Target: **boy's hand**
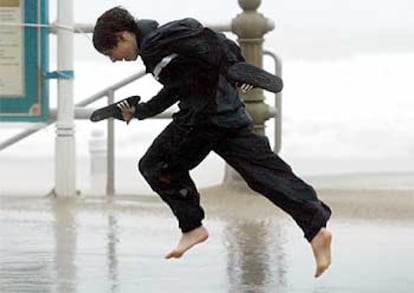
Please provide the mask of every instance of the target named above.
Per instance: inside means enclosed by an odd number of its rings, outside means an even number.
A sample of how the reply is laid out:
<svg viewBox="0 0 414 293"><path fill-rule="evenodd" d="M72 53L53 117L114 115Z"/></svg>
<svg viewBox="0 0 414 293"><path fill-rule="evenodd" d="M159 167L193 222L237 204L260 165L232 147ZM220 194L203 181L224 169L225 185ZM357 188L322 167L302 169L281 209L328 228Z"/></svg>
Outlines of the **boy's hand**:
<svg viewBox="0 0 414 293"><path fill-rule="evenodd" d="M121 110L122 116L124 120L128 125L134 116L135 110L136 110L135 106L130 106L128 102L129 101L123 100L117 104L117 107Z"/></svg>
<svg viewBox="0 0 414 293"><path fill-rule="evenodd" d="M254 86L247 84L243 83L245 84L238 85L244 94L245 93L246 93L252 89L253 89Z"/></svg>

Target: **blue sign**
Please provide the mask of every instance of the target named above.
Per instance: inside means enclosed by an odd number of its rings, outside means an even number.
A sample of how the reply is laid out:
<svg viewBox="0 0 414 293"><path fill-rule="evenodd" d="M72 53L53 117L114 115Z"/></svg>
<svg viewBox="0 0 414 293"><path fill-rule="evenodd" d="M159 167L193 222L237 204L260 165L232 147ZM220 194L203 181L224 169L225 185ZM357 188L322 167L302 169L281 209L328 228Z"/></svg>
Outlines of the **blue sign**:
<svg viewBox="0 0 414 293"><path fill-rule="evenodd" d="M0 0L0 121L31 122L47 121L49 117L48 84L46 76L48 71L48 37L49 33L48 22L48 11L47 0Z"/></svg>

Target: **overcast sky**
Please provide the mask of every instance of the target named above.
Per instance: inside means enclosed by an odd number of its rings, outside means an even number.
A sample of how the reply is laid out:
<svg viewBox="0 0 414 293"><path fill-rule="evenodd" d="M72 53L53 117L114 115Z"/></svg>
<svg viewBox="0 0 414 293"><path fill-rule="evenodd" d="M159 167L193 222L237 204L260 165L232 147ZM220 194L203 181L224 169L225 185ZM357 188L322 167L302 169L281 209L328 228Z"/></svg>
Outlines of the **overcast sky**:
<svg viewBox="0 0 414 293"><path fill-rule="evenodd" d="M258 11L274 21L277 28L268 35L266 45L276 50L284 57L319 57L341 57L358 52L408 52L414 50L414 1L410 0L312 0L263 0ZM210 0L206 1L194 0L153 0L149 1L125 0L74 0L75 12L75 22L94 23L97 16L110 7L121 5L127 8L138 18L153 18L162 23L175 19L189 16L194 17L207 24L227 23L241 11L237 0ZM50 1L51 22L55 19L56 11L56 1Z"/></svg>
<svg viewBox="0 0 414 293"><path fill-rule="evenodd" d="M283 141L282 154L292 161L299 171L314 173L308 161L292 160L294 156L317 160L316 169L323 165L319 163L320 157L329 160L336 156L348 164L353 171L370 170L389 170L390 165L413 171L414 161L414 140L412 128L414 124L414 95L411 78L414 61L414 0L263 0L259 11L275 22L276 28L266 36L265 47L279 54L284 62L283 78L285 82L283 94ZM127 8L138 18L153 18L161 23L185 17L194 17L206 24L229 23L241 10L236 0L79 0L74 0L76 23L95 23L97 17L112 6L121 5ZM120 63L115 65L94 50L89 35L77 35L75 43L75 95L77 99L85 98L101 89L103 85L108 85L137 70L135 65ZM131 137L130 128L117 129L117 140L124 153L136 154L136 145L142 145L142 135L154 129L144 126L136 129L135 136ZM152 85L147 87L135 82L132 86L116 93L118 98L138 92L147 99L157 91ZM27 144L21 143L2 154L18 153L27 154ZM348 170L336 161L329 161L326 168L330 172ZM41 141L38 148L31 148L49 154L53 153L53 144L45 144ZM50 22L56 21L56 0L50 2ZM77 137L88 137L89 129L85 125L76 129ZM79 152L87 152L87 139L77 139ZM360 158L379 160L373 168ZM44 134L48 139L54 135L54 128L50 127ZM56 107L56 96L53 91L50 99L52 107ZM51 70L56 69L56 56L51 56ZM51 48L50 53L56 55L56 48Z"/></svg>

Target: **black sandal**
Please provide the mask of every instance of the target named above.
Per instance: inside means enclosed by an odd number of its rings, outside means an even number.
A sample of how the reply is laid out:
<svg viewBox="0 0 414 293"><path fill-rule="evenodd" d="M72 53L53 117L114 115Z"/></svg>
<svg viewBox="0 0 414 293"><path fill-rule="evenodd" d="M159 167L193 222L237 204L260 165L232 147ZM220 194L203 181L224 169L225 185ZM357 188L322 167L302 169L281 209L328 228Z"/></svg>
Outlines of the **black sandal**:
<svg viewBox="0 0 414 293"><path fill-rule="evenodd" d="M226 77L231 80L237 84L246 84L261 88L270 91L270 92L277 93L281 91L283 87L283 82L281 78L253 65L249 64L245 62L241 62L233 65L229 67L226 73Z"/></svg>
<svg viewBox="0 0 414 293"><path fill-rule="evenodd" d="M98 109L92 112L90 119L93 122L97 122L106 119L111 118L115 118L121 120L123 120L122 115L122 113L118 106L118 104L119 104L126 101L130 106L136 106L139 102L141 98L139 97L141 96L132 96L117 102L104 107Z"/></svg>

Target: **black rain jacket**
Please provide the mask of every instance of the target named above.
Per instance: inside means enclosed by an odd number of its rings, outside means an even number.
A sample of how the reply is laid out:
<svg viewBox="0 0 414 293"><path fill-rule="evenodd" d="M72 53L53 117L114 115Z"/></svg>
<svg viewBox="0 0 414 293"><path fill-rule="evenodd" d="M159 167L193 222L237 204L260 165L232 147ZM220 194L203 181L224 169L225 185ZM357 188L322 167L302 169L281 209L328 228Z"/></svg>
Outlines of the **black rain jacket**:
<svg viewBox="0 0 414 293"><path fill-rule="evenodd" d="M215 32L208 28L204 27L195 19L188 18L171 22L159 27L155 21L149 20L141 20L137 22L138 29L136 34L141 57L146 67L146 71L153 74L156 67L163 58L172 54L177 54L175 58L165 67L158 76L158 80L163 86L159 93L146 102L138 104L135 115L139 119L144 119L159 114L174 104L178 102L179 111L173 115L173 119L181 124L190 126L199 125L213 125L228 128L241 128L251 125L251 120L245 109L234 84L226 78L225 73L228 67L235 63L244 61L239 48L234 42L226 38L223 34Z"/></svg>

